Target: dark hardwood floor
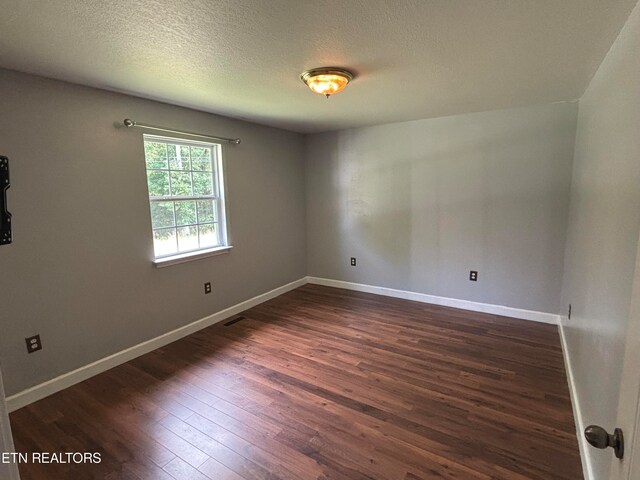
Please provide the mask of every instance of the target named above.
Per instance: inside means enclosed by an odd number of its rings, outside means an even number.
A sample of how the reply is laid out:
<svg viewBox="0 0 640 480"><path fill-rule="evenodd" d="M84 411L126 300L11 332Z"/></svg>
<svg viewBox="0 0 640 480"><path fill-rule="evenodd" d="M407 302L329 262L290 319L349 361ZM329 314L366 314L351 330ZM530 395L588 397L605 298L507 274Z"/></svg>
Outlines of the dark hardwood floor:
<svg viewBox="0 0 640 480"><path fill-rule="evenodd" d="M258 479L471 479L582 479L573 417L557 329L548 325L318 286L308 285L244 312L240 321L227 326L221 323L118 367L13 413L11 419L18 452L101 452L102 462L96 465L20 465L22 479L147 479L151 480Z"/></svg>

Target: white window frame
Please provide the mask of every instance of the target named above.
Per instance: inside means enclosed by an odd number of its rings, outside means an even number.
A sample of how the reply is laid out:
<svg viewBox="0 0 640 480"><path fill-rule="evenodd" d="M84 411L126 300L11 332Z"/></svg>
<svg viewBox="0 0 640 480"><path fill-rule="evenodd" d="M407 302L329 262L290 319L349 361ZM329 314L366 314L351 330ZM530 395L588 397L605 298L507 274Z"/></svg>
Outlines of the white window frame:
<svg viewBox="0 0 640 480"><path fill-rule="evenodd" d="M155 266L162 267L186 262L229 252L232 248L229 242L226 208L223 153L221 144L210 142L205 142L173 137L143 134L143 146L145 142L162 143L180 146L199 146L211 149L213 195L176 196L172 195L164 196L150 196L148 188L148 171L145 152L145 175L147 182L147 194L151 224L151 235L154 254L153 261ZM195 249L187 251L159 256L156 255L153 239L154 230L151 209L151 203L165 201L188 201L190 200L216 200L216 216L220 245ZM169 169L156 169L160 171L178 171ZM171 174L168 179L171 183ZM196 224L187 226L200 225Z"/></svg>

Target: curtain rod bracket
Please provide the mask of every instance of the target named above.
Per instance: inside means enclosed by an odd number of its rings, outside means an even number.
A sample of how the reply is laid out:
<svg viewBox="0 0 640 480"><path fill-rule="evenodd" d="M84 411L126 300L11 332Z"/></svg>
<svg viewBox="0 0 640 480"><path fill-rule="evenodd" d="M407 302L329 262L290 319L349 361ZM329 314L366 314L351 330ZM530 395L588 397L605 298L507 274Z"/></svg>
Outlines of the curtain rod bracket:
<svg viewBox="0 0 640 480"><path fill-rule="evenodd" d="M123 121L123 125L128 128L134 127L158 131L173 133L195 137L210 139L218 141L222 141L237 145L241 143L241 138L234 138L220 137L209 135L195 133L183 131L161 127L151 125L141 124L126 117Z"/></svg>

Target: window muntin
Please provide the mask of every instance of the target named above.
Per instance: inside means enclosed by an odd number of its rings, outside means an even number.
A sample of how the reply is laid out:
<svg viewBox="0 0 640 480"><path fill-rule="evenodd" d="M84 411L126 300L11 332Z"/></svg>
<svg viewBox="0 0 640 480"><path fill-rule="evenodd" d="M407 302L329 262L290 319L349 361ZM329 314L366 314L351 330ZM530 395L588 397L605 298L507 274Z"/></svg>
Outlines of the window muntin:
<svg viewBox="0 0 640 480"><path fill-rule="evenodd" d="M155 259L163 258L227 246L227 242L222 171L221 146L217 144L199 142L148 135L144 135L144 144L147 179L153 235Z"/></svg>

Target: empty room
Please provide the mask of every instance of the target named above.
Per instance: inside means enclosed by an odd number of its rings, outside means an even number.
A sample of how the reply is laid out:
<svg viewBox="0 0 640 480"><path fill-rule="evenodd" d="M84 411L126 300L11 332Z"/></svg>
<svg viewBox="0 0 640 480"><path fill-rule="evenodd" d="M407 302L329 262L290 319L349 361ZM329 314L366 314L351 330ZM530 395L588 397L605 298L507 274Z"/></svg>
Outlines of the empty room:
<svg viewBox="0 0 640 480"><path fill-rule="evenodd" d="M1 0L0 5L0 480L640 480L640 5L637 0L146 0L137 1Z"/></svg>

